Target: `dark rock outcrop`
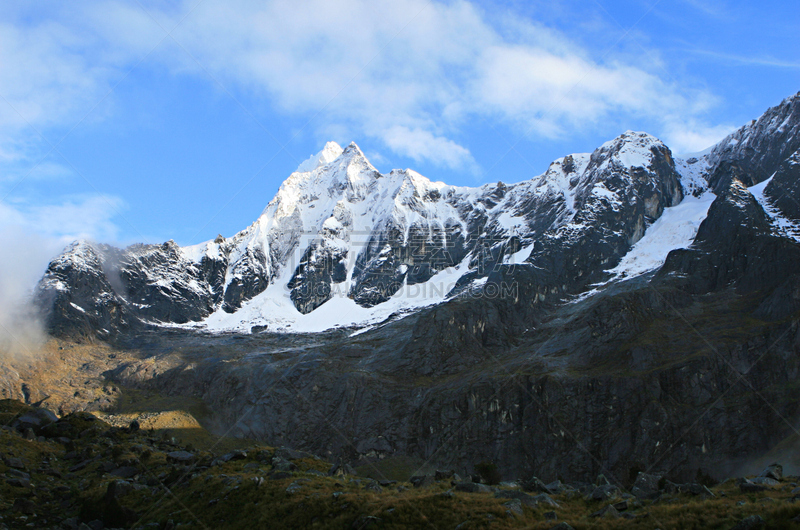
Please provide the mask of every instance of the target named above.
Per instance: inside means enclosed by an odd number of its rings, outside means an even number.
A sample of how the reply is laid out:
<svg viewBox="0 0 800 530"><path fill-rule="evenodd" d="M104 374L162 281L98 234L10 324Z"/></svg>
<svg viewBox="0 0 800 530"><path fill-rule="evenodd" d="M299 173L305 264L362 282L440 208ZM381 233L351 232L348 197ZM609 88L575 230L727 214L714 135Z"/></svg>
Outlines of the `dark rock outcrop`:
<svg viewBox="0 0 800 530"><path fill-rule="evenodd" d="M734 132L715 146L709 155L711 166L708 179L710 185L716 191L721 191L727 188L733 179L737 179L749 187L768 179L784 162L790 156L800 148L800 93L785 99L781 104L766 111L762 116Z"/></svg>

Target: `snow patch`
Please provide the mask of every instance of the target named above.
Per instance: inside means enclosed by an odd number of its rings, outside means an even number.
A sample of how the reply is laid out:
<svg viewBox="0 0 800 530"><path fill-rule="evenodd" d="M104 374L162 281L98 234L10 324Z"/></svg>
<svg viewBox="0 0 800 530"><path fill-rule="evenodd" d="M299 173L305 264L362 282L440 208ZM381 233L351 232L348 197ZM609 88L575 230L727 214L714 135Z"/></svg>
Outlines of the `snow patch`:
<svg viewBox="0 0 800 530"><path fill-rule="evenodd" d="M675 168L681 178L680 180L683 190L684 195L693 195L697 196L704 192L708 187L706 177L711 165L707 156L699 157L675 158Z"/></svg>
<svg viewBox="0 0 800 530"><path fill-rule="evenodd" d="M519 264L523 263L527 260L531 253L533 249L533 245L530 245L523 248L517 252L510 255L505 258L504 261L505 264Z"/></svg>
<svg viewBox="0 0 800 530"><path fill-rule="evenodd" d="M188 324L183 326L204 329L211 332L249 332L253 326L265 326L271 332L296 332L313 333L341 327L373 326L396 313L403 314L445 301L458 280L468 270L467 259L457 267L452 267L439 272L425 283L404 286L386 302L370 308L361 307L348 296L349 285L345 282L333 285L334 296L311 313L303 314L296 309L290 298L290 292L286 287L287 278L272 284L264 291L247 302L235 313L231 314L218 310L201 323Z"/></svg>
<svg viewBox="0 0 800 530"><path fill-rule="evenodd" d="M637 276L661 267L670 251L690 246L696 236L698 228L707 215L709 207L716 197L713 193L707 192L699 197L687 196L678 205L664 209L662 214L646 231L643 237L633 246L616 267L607 271L612 275L611 281Z"/></svg>
<svg viewBox="0 0 800 530"><path fill-rule="evenodd" d="M774 231L780 236L790 238L800 243L800 225L795 221L785 217L778 208L774 206L764 192L766 187L774 177L774 173L770 178L756 185L750 187L748 190L760 204L771 220Z"/></svg>
<svg viewBox="0 0 800 530"><path fill-rule="evenodd" d="M206 257L212 259L221 259L220 245L212 241L209 241L195 245L180 248L180 250L186 260L195 263L200 264L205 256Z"/></svg>

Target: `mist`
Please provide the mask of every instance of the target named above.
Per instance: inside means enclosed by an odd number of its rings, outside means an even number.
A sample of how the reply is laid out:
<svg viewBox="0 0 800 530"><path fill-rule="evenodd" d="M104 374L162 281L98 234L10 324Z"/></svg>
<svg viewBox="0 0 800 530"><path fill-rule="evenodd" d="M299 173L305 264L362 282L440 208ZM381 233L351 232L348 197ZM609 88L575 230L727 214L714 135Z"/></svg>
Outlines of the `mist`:
<svg viewBox="0 0 800 530"><path fill-rule="evenodd" d="M47 339L42 322L32 302L33 290L46 269L49 262L63 247L63 242L55 238L47 238L17 226L7 226L0 228L0 305L0 355L17 357L30 356L40 349Z"/></svg>

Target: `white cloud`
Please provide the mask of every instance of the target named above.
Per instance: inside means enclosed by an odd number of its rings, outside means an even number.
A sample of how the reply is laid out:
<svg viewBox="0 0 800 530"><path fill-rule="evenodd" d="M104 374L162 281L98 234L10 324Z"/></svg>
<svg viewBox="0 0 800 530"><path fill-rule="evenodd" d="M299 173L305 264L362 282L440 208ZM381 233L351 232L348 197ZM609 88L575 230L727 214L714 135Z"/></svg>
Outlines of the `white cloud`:
<svg viewBox="0 0 800 530"><path fill-rule="evenodd" d="M294 2L252 2L244 0L221 3L207 0L190 16L174 35L204 65L228 83L236 83L272 98L286 113L322 113L323 121L345 127L356 138L366 135L380 140L395 153L460 169L476 166L469 149L455 141L461 127L477 118L497 119L545 137L563 136L611 118L643 116L665 126L663 109L690 115L702 112L713 97L701 91L693 91L664 80L655 66L650 70L636 64L598 60L555 31L532 22L516 21L511 31L502 32L490 24L475 5L464 0L445 3L410 0L383 3L354 0L333 3L319 0L307 2L301 11Z"/></svg>
<svg viewBox="0 0 800 530"><path fill-rule="evenodd" d="M95 241L117 241L120 231L116 220L125 208L125 202L118 198L108 195L89 195L63 198L55 202L35 204L25 200L19 200L13 203L0 200L0 232L13 234L15 240L25 240L18 234L27 234L30 248L38 248L50 258L75 239L87 239ZM3 251L6 261L25 257L25 253Z"/></svg>
<svg viewBox="0 0 800 530"><path fill-rule="evenodd" d="M702 151L714 145L736 129L737 128L731 125L708 126L693 120L684 121L678 120L666 125L663 139L666 143L676 155L695 153Z"/></svg>
<svg viewBox="0 0 800 530"><path fill-rule="evenodd" d="M45 271L48 263L55 256L70 242L79 238L106 241L117 239L118 229L113 220L123 206L122 201L114 197L97 195L85 197L75 197L59 204L35 205L22 202L14 204L0 202L0 303L0 354L24 355L36 350L43 341L45 336L30 303L33 288Z"/></svg>
<svg viewBox="0 0 800 530"><path fill-rule="evenodd" d="M50 241L21 228L13 226L0 226L0 247L3 251L0 255L0 356L10 355L24 355L36 350L43 341L45 336L33 310L31 311L30 298L33 287L44 271L49 260L57 250ZM5 213L0 208L0 217Z"/></svg>
<svg viewBox="0 0 800 530"><path fill-rule="evenodd" d="M30 224L40 233L63 240L72 240L82 238L100 241L116 241L119 234L119 228L113 220L124 206L123 200L112 196L98 195L86 197L80 197L57 204L34 207L30 209L29 216Z"/></svg>
<svg viewBox="0 0 800 530"><path fill-rule="evenodd" d="M90 195L62 198L57 202L33 204L24 200L13 203L0 202L0 230L9 229L35 234L37 240L48 241L51 248L59 250L72 241L79 239L87 239L99 241L117 241L119 233L119 226L115 220L125 208L124 201L114 196L102 195Z"/></svg>
<svg viewBox="0 0 800 530"><path fill-rule="evenodd" d="M708 16L720 18L728 18L730 15L730 7L725 5L725 2L717 0L710 1L708 0L683 0L684 3Z"/></svg>
<svg viewBox="0 0 800 530"><path fill-rule="evenodd" d="M458 169L475 167L473 158L467 149L446 138L435 136L428 131L420 129L411 129L401 126L394 126L384 132L384 140L388 147L398 154L404 155L416 160L428 159L440 165Z"/></svg>
<svg viewBox="0 0 800 530"><path fill-rule="evenodd" d="M800 62L775 58L767 55L761 56L750 56L716 52L716 51L697 49L686 49L687 52L712 58L712 59L749 65L800 70Z"/></svg>
<svg viewBox="0 0 800 530"><path fill-rule="evenodd" d="M646 118L666 130L665 110L695 120L714 101L710 94L664 79L664 69L651 64L652 54L620 61L598 57L597 51L584 49L556 30L530 20L514 20L493 13L491 21L477 4L461 0L446 2L419 0L376 1L364 0L308 0L301 5L287 0L262 1L248 0L186 0L175 7L159 8L109 0L53 8L51 13L26 23L24 8L0 12L0 67L0 91L19 112L0 102L0 124L8 135L0 140L0 158L25 149L14 143L14 131L25 130L29 121L36 128L73 122L87 112L130 68L150 52L178 22L174 40L147 58L148 64L158 60L177 73L207 77L207 71L236 93L243 91L266 100L286 114L313 119L314 134L334 130L355 140L365 137L377 139L396 154L459 169L475 169L476 163L468 148L457 141L464 129L480 119L496 120L545 137L562 137L611 119L628 129L627 118Z"/></svg>
<svg viewBox="0 0 800 530"><path fill-rule="evenodd" d="M58 143L59 138L51 134L51 127L72 127L86 117L90 120L102 119L109 109L109 101L104 99L129 68L145 55L163 37L163 33L151 22L144 24L144 12L130 9L120 2L111 1L77 5L52 3L46 10L23 4L6 4L0 7L0 129L0 162L14 162L30 160ZM124 13L125 24L113 22L116 15L120 22Z"/></svg>

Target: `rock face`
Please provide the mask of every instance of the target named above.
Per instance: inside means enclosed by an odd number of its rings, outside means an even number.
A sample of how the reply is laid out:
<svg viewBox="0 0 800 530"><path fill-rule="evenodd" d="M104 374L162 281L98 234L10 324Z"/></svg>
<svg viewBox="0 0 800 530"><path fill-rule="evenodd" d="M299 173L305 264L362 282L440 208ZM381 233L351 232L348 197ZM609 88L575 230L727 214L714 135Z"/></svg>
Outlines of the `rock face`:
<svg viewBox="0 0 800 530"><path fill-rule="evenodd" d="M378 174L353 144L343 151L331 145L290 177L256 223L236 236L187 249L169 245L118 250L78 243L52 263L39 294L52 303L51 330L145 336L145 352L180 351L173 368L144 379L142 365L123 365L111 376L124 383L202 396L222 429L358 464L411 454L442 468L473 473L475 463L493 460L504 478L591 480L601 472L615 485L630 484L640 471L649 470L639 489L647 496L654 475L682 483L710 475L718 478L781 442L791 433L783 420L800 416L795 387L800 371L800 244L796 238L799 93L729 137L700 159L676 161L665 144L645 134L628 132L588 154L559 158L543 175L519 184L458 188L433 183L410 170ZM449 295L354 334L351 328L316 334L266 333L204 338L188 328L167 335L146 324L154 320L181 322L244 315L254 307L270 326L267 305L273 289L281 289L296 315L323 315L342 291L353 308L383 308L400 286L424 285L438 274L451 274Z"/></svg>
<svg viewBox="0 0 800 530"><path fill-rule="evenodd" d="M714 147L708 157L711 167L708 179L710 185L716 190L725 189L732 178L738 179L748 187L766 180L779 168L784 161L800 148L800 108L797 94L784 100L781 104L766 111L762 116L734 132Z"/></svg>
<svg viewBox="0 0 800 530"><path fill-rule="evenodd" d="M795 199L800 193L800 150L797 150L789 157L782 162L766 187L765 193L772 203L784 216L794 221L800 221L800 208Z"/></svg>

